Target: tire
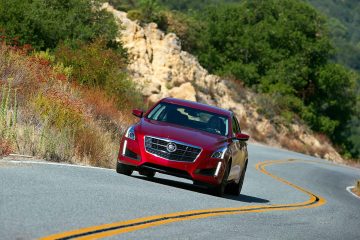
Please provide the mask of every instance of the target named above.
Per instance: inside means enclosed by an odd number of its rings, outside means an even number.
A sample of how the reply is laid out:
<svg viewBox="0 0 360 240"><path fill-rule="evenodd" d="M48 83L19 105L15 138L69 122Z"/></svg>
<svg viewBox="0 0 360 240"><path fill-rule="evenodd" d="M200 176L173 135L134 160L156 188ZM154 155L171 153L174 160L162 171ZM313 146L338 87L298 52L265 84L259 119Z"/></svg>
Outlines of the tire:
<svg viewBox="0 0 360 240"><path fill-rule="evenodd" d="M129 176L133 173L133 167L130 166L125 164L119 163L117 160L116 171L117 173L122 174Z"/></svg>
<svg viewBox="0 0 360 240"><path fill-rule="evenodd" d="M241 174L241 176L238 183L233 182L228 185L227 188L228 193L232 195L239 196L241 192L244 180L247 167L247 162L246 160L245 166Z"/></svg>
<svg viewBox="0 0 360 240"><path fill-rule="evenodd" d="M225 192L225 189L227 184L227 180L229 175L230 169L230 164L227 165L226 171L222 179L221 183L217 186L211 189L212 194L216 196L223 197Z"/></svg>
<svg viewBox="0 0 360 240"><path fill-rule="evenodd" d="M145 176L149 178L153 178L155 176L156 172L151 170L147 170L147 169L145 170L141 170L140 169L139 174Z"/></svg>

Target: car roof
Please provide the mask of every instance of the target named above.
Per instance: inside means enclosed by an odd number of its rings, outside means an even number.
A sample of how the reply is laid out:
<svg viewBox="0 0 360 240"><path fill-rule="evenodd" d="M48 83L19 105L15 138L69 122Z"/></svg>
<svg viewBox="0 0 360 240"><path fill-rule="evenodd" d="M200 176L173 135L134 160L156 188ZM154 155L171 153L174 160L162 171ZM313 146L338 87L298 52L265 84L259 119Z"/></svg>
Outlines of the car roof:
<svg viewBox="0 0 360 240"><path fill-rule="evenodd" d="M205 111L222 115L229 117L233 116L232 115L232 112L228 110L223 109L218 107L212 106L206 104L190 101L181 99L173 98L165 98L160 101L161 102L170 103L187 107L189 107Z"/></svg>

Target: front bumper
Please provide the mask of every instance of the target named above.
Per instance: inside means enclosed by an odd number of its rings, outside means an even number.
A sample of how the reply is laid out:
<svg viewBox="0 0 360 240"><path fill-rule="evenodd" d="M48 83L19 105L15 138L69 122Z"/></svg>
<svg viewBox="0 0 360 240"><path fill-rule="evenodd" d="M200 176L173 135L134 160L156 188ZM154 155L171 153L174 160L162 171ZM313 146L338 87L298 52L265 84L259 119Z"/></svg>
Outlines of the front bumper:
<svg viewBox="0 0 360 240"><path fill-rule="evenodd" d="M158 172L192 180L194 181L212 185L219 185L225 171L225 164L224 160L211 158L212 153L203 148L203 150L194 162L179 162L165 159L154 155L145 151L144 142L142 138L135 140L123 137L121 141L118 157L118 161L124 164L135 166L137 170L141 170L143 168L149 169Z"/></svg>

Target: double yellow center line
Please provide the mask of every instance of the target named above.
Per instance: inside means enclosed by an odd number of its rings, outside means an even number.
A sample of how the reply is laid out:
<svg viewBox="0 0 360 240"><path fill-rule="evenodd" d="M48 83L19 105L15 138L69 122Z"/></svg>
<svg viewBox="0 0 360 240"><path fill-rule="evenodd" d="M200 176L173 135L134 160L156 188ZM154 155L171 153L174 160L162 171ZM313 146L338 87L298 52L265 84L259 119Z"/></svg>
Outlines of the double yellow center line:
<svg viewBox="0 0 360 240"><path fill-rule="evenodd" d="M57 239L61 240L70 239L97 239L121 234L147 228L171 223L189 220L234 214L255 213L273 211L287 211L308 208L318 207L326 203L325 199L312 193L309 191L290 182L272 174L265 170L266 166L277 164L283 164L295 162L300 162L307 163L315 161L293 160L279 160L275 161L267 161L256 164L256 169L265 174L304 193L308 195L309 199L303 202L289 204L267 205L246 206L235 208L223 208L199 210L187 211L141 218L125 221L84 228L67 232L55 234L40 239L45 240L52 240Z"/></svg>

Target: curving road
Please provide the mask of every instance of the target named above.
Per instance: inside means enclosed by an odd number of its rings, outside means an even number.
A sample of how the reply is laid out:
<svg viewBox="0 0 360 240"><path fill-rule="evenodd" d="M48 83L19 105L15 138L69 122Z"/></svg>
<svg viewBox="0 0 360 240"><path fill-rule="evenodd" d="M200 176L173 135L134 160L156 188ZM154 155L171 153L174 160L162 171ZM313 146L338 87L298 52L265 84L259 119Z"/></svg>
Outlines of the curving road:
<svg viewBox="0 0 360 240"><path fill-rule="evenodd" d="M151 181L135 174L131 177L119 175L113 170L41 163L25 161L0 160L0 239L33 239L50 236L48 239L60 238L67 239L75 236L90 239L97 237L107 237L111 239L360 239L360 200L346 191L346 187L352 185L360 176L360 170L333 164L323 160L279 149L250 144L249 149L249 165L241 197L227 196L223 198L208 195L203 189L193 186L190 181L159 174ZM298 159L290 162L286 159Z"/></svg>

